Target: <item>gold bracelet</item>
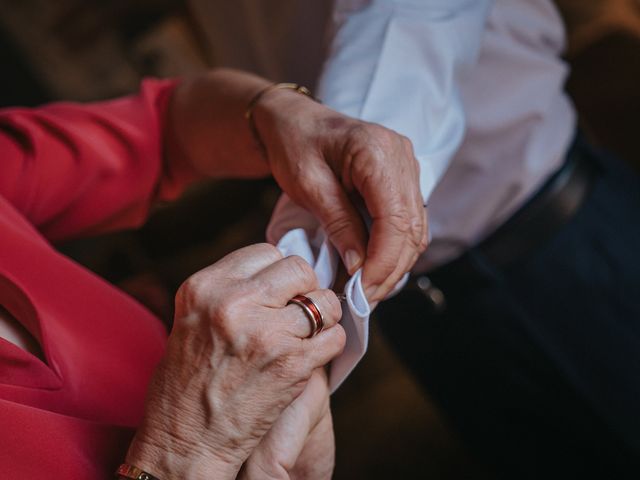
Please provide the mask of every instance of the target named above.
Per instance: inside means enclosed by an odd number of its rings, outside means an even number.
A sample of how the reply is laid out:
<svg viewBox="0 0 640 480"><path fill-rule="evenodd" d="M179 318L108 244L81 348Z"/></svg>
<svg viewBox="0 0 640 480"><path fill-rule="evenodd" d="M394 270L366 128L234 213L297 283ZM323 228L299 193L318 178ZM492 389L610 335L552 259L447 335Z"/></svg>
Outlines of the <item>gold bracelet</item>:
<svg viewBox="0 0 640 480"><path fill-rule="evenodd" d="M116 470L116 476L119 478L131 479L136 480L159 480L158 478L148 473L137 467L127 464L123 464Z"/></svg>
<svg viewBox="0 0 640 480"><path fill-rule="evenodd" d="M253 112L258 102L264 95L270 91L278 89L289 89L301 94L305 95L315 101L317 101L311 93L309 89L301 85L293 83L277 83L268 86L259 91L250 101L244 114L249 123L250 128L255 139L260 146L264 149L264 145L261 139L253 117Z"/></svg>

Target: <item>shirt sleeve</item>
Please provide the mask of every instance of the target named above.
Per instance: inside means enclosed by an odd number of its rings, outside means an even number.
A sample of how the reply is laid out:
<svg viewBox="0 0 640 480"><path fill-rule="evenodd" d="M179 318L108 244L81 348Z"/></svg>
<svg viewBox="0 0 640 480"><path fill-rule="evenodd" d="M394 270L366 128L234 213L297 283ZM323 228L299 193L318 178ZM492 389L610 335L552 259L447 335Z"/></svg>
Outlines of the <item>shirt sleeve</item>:
<svg viewBox="0 0 640 480"><path fill-rule="evenodd" d="M463 76L468 74L477 58L487 16L492 4L492 0L338 0L334 12L334 33L329 57L319 84L319 98L329 106L348 115L384 125L410 138L421 168L420 181L425 202L459 146L464 135L465 117L458 89L458 85Z"/></svg>
<svg viewBox="0 0 640 480"><path fill-rule="evenodd" d="M174 198L184 185L180 172L170 170L163 162L162 136L168 102L176 81L148 79L143 82L139 93L115 100L85 104L56 103L33 109L15 108L0 110L0 195L48 238L55 241L122 228L138 226L145 218L154 200Z"/></svg>

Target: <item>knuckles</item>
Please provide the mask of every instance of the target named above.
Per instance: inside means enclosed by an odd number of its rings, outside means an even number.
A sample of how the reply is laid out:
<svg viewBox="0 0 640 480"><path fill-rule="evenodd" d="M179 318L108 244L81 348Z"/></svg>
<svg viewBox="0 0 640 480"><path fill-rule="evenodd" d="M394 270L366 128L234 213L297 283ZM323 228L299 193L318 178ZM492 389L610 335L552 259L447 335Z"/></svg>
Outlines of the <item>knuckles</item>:
<svg viewBox="0 0 640 480"><path fill-rule="evenodd" d="M269 359L267 368L275 378L289 382L294 383L306 380L311 376L314 367L310 361L305 355L303 349L299 347L283 346L279 353L272 352Z"/></svg>
<svg viewBox="0 0 640 480"><path fill-rule="evenodd" d="M318 170L313 164L308 164L302 165L296 163L289 173L293 176L295 183L301 191L308 191L317 188Z"/></svg>
<svg viewBox="0 0 640 480"><path fill-rule="evenodd" d="M303 341L279 330L275 322L269 322L274 312L254 302L255 284L240 280L230 283L224 269L209 269L194 274L184 281L176 295L176 321L181 327L196 331L197 336L208 336L218 352L232 356L245 364L247 368L270 372L276 378L282 379L285 383L294 384L308 379L317 365L313 365L313 357L307 354ZM311 266L302 258L298 256L283 258L278 250L269 244L254 246L254 253L271 256L285 265L286 281L302 283L314 290L317 286L317 278ZM333 292L327 290L321 292L323 313L333 324L341 317L341 304ZM337 327L334 343L324 348L343 349L345 335L341 327Z"/></svg>
<svg viewBox="0 0 640 480"><path fill-rule="evenodd" d="M279 249L275 246L271 244L263 242L246 247L242 250L247 250L251 252L254 256L266 258L272 263L281 260L283 256Z"/></svg>
<svg viewBox="0 0 640 480"><path fill-rule="evenodd" d="M409 138L392 130L377 124L358 121L350 129L349 136L350 140L348 150L355 160L362 159L361 165L356 165L354 169L372 170L371 169L398 174L404 171L411 175L410 181L417 180L419 172L419 164L415 156L412 142Z"/></svg>
<svg viewBox="0 0 640 480"><path fill-rule="evenodd" d="M255 332L255 331L243 336L241 341L238 336L230 340L231 351L234 355L247 361L253 365L262 368L276 360L287 356L289 352L289 348L281 341L281 337L265 332Z"/></svg>
<svg viewBox="0 0 640 480"><path fill-rule="evenodd" d="M400 233L404 236L408 236L410 237L413 235L416 224L409 213L405 208L400 208L394 213L389 215L387 219L388 223L395 231Z"/></svg>
<svg viewBox="0 0 640 480"><path fill-rule="evenodd" d="M311 363L302 357L296 356L286 356L280 358L273 362L274 367L273 372L277 378L294 383L310 378L313 368L308 364Z"/></svg>
<svg viewBox="0 0 640 480"><path fill-rule="evenodd" d="M388 161L390 157L395 158L399 157L398 152L406 153L407 145L412 149L410 140L394 131L377 124L371 123L359 122L356 126L352 127L350 134L353 147L357 150L363 150L367 152L371 160L378 161Z"/></svg>
<svg viewBox="0 0 640 480"><path fill-rule="evenodd" d="M176 315L180 316L181 312L186 312L194 310L201 301L206 293L206 283L201 273L196 273L187 278L178 289L175 297Z"/></svg>
<svg viewBox="0 0 640 480"><path fill-rule="evenodd" d="M235 323L247 316L246 306L236 293L229 293L227 297L215 302L210 306L208 316L210 321L213 326L222 331L230 331Z"/></svg>
<svg viewBox="0 0 640 480"><path fill-rule="evenodd" d="M345 233L350 232L353 228L353 224L351 218L344 212L340 212L336 211L334 215L324 221L323 227L330 238L336 238L340 236Z"/></svg>
<svg viewBox="0 0 640 480"><path fill-rule="evenodd" d="M413 156L413 145L410 139L404 135L400 135L400 138L403 146L408 153L412 156Z"/></svg>
<svg viewBox="0 0 640 480"><path fill-rule="evenodd" d="M321 301L323 308L322 314L325 318L330 320L332 324L337 322L341 318L342 314L342 307L340 302L338 298L334 292L325 288L318 293L322 296Z"/></svg>
<svg viewBox="0 0 640 480"><path fill-rule="evenodd" d="M317 278L313 269L309 263L301 257L297 255L292 255L282 260L285 264L289 275L286 280L292 282L300 282L306 285L316 286L317 282Z"/></svg>

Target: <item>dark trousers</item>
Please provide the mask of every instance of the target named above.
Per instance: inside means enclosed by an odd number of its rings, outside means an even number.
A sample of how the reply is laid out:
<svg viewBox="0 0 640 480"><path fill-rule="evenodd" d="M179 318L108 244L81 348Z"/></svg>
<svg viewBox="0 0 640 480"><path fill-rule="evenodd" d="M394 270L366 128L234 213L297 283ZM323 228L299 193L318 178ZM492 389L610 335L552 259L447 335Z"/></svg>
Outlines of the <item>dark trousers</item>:
<svg viewBox="0 0 640 480"><path fill-rule="evenodd" d="M573 218L532 254L504 268L497 268L473 248L463 255L473 265L474 275L468 278L453 278L435 271L428 276L446 297L447 307L443 312L436 312L419 292L406 290L378 307L378 320L389 341L443 411L469 448L506 478L592 478L607 479L640 478L640 176L611 156L596 152L599 173L592 190Z"/></svg>

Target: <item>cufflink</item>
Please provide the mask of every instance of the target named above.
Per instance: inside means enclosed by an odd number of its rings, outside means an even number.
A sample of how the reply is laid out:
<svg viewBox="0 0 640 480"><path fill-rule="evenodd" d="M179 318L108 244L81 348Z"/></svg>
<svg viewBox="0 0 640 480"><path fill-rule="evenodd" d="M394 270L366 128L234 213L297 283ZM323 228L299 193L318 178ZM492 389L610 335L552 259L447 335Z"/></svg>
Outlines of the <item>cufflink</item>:
<svg viewBox="0 0 640 480"><path fill-rule="evenodd" d="M420 291L432 307L435 313L442 313L446 308L446 298L443 292L437 286L436 287L426 275L421 275L416 278L414 283L418 291Z"/></svg>

